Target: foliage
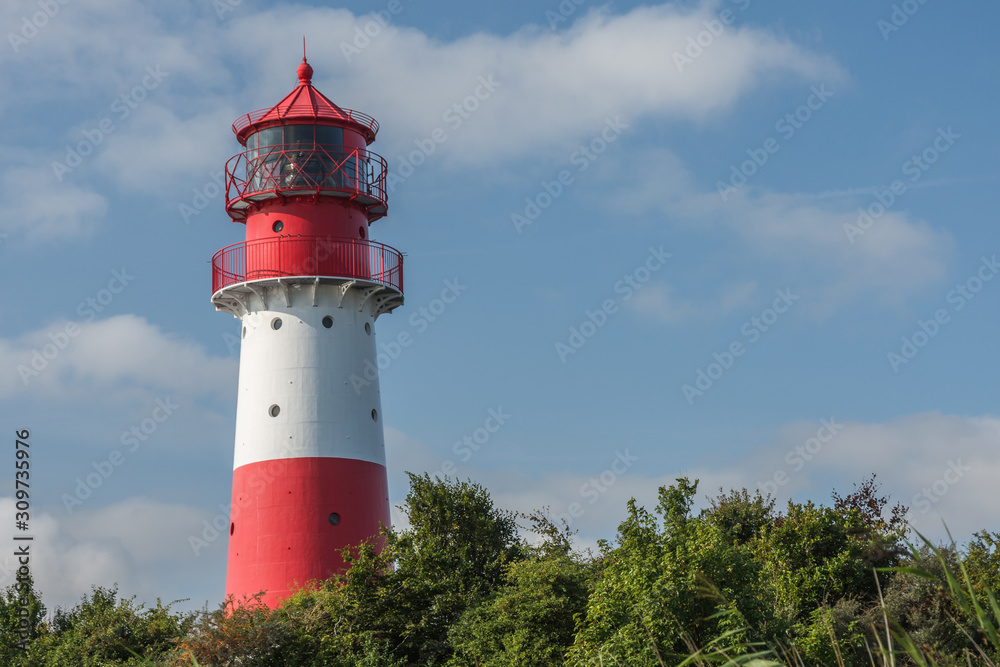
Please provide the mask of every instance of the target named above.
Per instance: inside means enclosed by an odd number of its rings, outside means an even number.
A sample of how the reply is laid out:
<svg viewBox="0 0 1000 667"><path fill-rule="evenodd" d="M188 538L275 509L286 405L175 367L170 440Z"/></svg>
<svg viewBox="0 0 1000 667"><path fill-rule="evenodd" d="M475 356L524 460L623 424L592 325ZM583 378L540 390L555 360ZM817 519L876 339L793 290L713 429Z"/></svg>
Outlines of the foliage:
<svg viewBox="0 0 1000 667"><path fill-rule="evenodd" d="M759 490L752 498L746 489L731 492L727 494L720 488L720 495L711 500L710 506L702 512L702 516L719 527L735 544L743 544L767 534L774 525L776 518L774 512L775 501L769 496L765 498L760 495Z"/></svg>
<svg viewBox="0 0 1000 667"><path fill-rule="evenodd" d="M616 548L605 548L605 564L590 598L585 619L581 622L567 663L576 666L611 661L623 664L649 664L660 658L673 661L693 647L725 634L730 645L739 646L746 626L761 623L768 613L759 594L759 567L748 544L738 544L720 523L690 516L697 484L680 477L675 485L659 489L658 517L637 506L634 500L628 503L628 517L619 527Z"/></svg>
<svg viewBox="0 0 1000 667"><path fill-rule="evenodd" d="M854 492L842 497L835 490L832 494L835 510L845 514L855 509L863 525L872 537L876 536L900 539L905 536L907 523L906 518L908 508L898 503L891 508L889 518L884 517L889 500L887 496L877 496L881 486L877 481L876 475L873 474L859 485L854 484Z"/></svg>
<svg viewBox="0 0 1000 667"><path fill-rule="evenodd" d="M602 542L599 557L576 553L568 526L555 526L542 511L523 516L538 539L530 543L519 537L515 515L495 507L487 491L477 484L410 475L410 491L402 507L410 526L403 531L385 528L379 540L350 547L342 553L350 567L344 574L305 586L272 611L257 598L228 601L216 610L183 615L158 602L151 609L117 597L117 589L96 588L71 610L57 609L50 618L31 582L26 582L28 650L16 648L22 599L14 586L0 597L0 664L49 667L118 665L396 667L435 665L454 667L546 667L560 665L825 665L852 666L1000 664L1000 608L995 597L1000 578L1000 534L980 531L964 549L924 544L918 549L905 544L905 507L891 506L872 476L844 497L834 492L832 506L791 502L779 513L773 500L744 490L721 492L699 512L693 511L698 482L683 478L659 490L659 502L652 513L630 500L614 544Z"/></svg>
<svg viewBox="0 0 1000 667"><path fill-rule="evenodd" d="M133 599L117 599L117 587L109 589L95 587L89 596L85 596L78 605L67 611L57 608L50 622L41 625L39 633L22 657L23 664L41 667L103 667L109 665L146 665L142 658L159 659L174 648L178 640L190 630L193 620L192 615L173 613L158 600L155 607L136 606Z"/></svg>
<svg viewBox="0 0 1000 667"><path fill-rule="evenodd" d="M884 519L889 498L876 496L879 486L873 476L845 498L833 492L834 507L817 506L810 501L803 503L789 502L784 513L777 515L772 529L758 538L757 556L763 564L764 586L768 591L775 613L774 626L760 629L762 636L769 641L795 642L796 636L816 621L815 611L835 607L842 601L857 603L859 609L871 609L879 600L879 587L888 584L889 574L873 574L873 568L888 568L899 564L906 509L898 504L892 508L888 519ZM853 651L853 640L845 638L844 651ZM871 623L870 619L863 622L866 627Z"/></svg>
<svg viewBox="0 0 1000 667"><path fill-rule="evenodd" d="M861 522L856 513L842 514L831 508L819 507L810 502L799 504L789 502L786 512L779 520L775 528L759 541L759 552L773 605L777 612L791 624L804 622L814 610L833 603L842 598L858 598L872 603L877 596L870 563L865 556L865 544L858 536Z"/></svg>
<svg viewBox="0 0 1000 667"><path fill-rule="evenodd" d="M398 619L392 603L396 600L389 582L393 573L390 563L376 549L373 543L366 543L353 550L346 550L344 555L351 567L347 574L334 577L320 586L301 589L274 611L274 619L296 631L292 640L284 649L286 664L319 664L334 667L401 667L404 663L394 657L391 646L393 634L390 630Z"/></svg>
<svg viewBox="0 0 1000 667"><path fill-rule="evenodd" d="M806 664L830 665L841 664L865 664L866 652L866 627L860 604L855 600L841 599L832 607L819 607L810 612L808 620L798 624L795 628L795 647Z"/></svg>
<svg viewBox="0 0 1000 667"><path fill-rule="evenodd" d="M0 599L0 658L2 664L11 665L21 659L27 646L34 642L42 629L45 613L45 608L34 586L34 581L29 577L20 580L8 587Z"/></svg>
<svg viewBox="0 0 1000 667"><path fill-rule="evenodd" d="M968 571L973 590L982 605L988 604L987 591L1000 591L1000 533L993 533L984 530L973 534L973 540L967 545L966 554L963 562Z"/></svg>
<svg viewBox="0 0 1000 667"><path fill-rule="evenodd" d="M456 657L448 664L486 667L538 667L563 664L565 652L573 642L575 623L574 618L586 610L590 574L587 566L567 555L553 554L548 556L513 563L507 570L507 586L499 590L481 604L466 611L451 631L450 638L456 650Z"/></svg>
<svg viewBox="0 0 1000 667"><path fill-rule="evenodd" d="M177 665L193 664L193 660L209 665L237 665L249 667L267 667L308 663L286 663L282 649L293 637L293 629L286 624L278 622L266 605L261 602L262 593L252 598L238 601L231 598L214 611L201 614L191 632L179 645Z"/></svg>
<svg viewBox="0 0 1000 667"><path fill-rule="evenodd" d="M506 583L505 566L522 557L514 514L496 509L485 489L473 483L444 481L410 474L410 490L402 508L411 525L407 531L383 530L384 547L380 552L372 542L343 550L348 572L299 591L273 613L257 600L234 605L231 601L212 614L203 615L191 639L182 646L203 663L253 665L366 665L380 667L401 664L440 665L450 659L453 650L447 635L463 613Z"/></svg>
<svg viewBox="0 0 1000 667"><path fill-rule="evenodd" d="M878 600L878 583L872 569L897 565L905 509L898 505L883 519L888 498L877 496L878 486L873 476L848 496L834 495L834 508L790 501L784 513L775 514L773 500L743 490L721 493L696 518L690 514L698 484L681 477L674 486L661 488L657 517L630 502L628 519L619 527L616 547L605 546L605 573L592 594L585 621L579 627L569 663L581 665L601 661L636 664L680 659L695 647L709 645L734 655L751 653L761 642L789 646L809 660L852 659L860 655L871 621L868 612ZM881 573L881 584L890 577Z"/></svg>
<svg viewBox="0 0 1000 667"><path fill-rule="evenodd" d="M957 568L958 555L953 548L940 548L941 560L936 559L930 547L926 546L901 564L902 570L898 572L886 589L885 596L885 607L890 617L928 654L947 655L960 655L963 649L971 648L971 644L953 620L959 613L959 609L949 594L944 567ZM919 574L910 570L920 570Z"/></svg>
<svg viewBox="0 0 1000 667"><path fill-rule="evenodd" d="M393 593L390 604L380 607L389 616L382 626L392 638L395 656L425 665L444 664L452 653L447 633L469 606L475 605L505 583L505 565L521 557L516 520L512 513L496 509L487 491L477 484L457 481L453 483L410 474L410 490L403 507L412 527L403 533L389 532L382 558L396 567L391 573L383 575L384 583Z"/></svg>

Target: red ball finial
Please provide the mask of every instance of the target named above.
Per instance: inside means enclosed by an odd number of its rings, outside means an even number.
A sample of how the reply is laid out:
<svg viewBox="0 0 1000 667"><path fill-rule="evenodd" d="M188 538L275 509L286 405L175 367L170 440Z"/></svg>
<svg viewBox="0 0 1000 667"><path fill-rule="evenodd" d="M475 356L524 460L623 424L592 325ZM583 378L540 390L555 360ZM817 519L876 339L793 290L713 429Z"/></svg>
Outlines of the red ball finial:
<svg viewBox="0 0 1000 667"><path fill-rule="evenodd" d="M298 78L301 84L310 84L314 69L307 63L305 56L303 60L297 69Z"/></svg>

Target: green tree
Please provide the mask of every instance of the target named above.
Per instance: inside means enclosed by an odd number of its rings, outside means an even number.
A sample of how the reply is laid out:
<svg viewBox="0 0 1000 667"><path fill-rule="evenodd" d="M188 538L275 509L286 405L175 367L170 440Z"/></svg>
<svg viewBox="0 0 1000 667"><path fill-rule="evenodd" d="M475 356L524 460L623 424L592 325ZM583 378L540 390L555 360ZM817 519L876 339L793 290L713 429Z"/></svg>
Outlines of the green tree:
<svg viewBox="0 0 1000 667"><path fill-rule="evenodd" d="M834 607L839 600L856 600L859 609L868 609L878 603L878 587L873 569L890 568L898 564L903 548L906 508L898 504L887 511L890 498L877 496L879 486L874 474L845 497L833 491L834 507L789 501L785 512L776 516L773 527L759 539L756 557L761 561L770 603L776 611L776 626L763 634L769 639L783 639L793 626L806 627L815 619L814 611ZM888 582L890 575L884 572L878 575L883 588Z"/></svg>
<svg viewBox="0 0 1000 667"><path fill-rule="evenodd" d="M543 509L522 517L530 522L529 531L542 538L538 544L523 544L526 560L514 561L507 568L505 585L480 604L467 610L451 630L450 638L455 649L455 656L450 664L483 667L537 667L562 665L575 636L575 619L585 612L596 569L592 559L572 552L572 532L564 521L562 528L551 521Z"/></svg>
<svg viewBox="0 0 1000 667"><path fill-rule="evenodd" d="M983 530L973 534L973 538L967 546L963 562L969 574L975 593L984 607L987 603L986 591L1000 591L1000 533Z"/></svg>
<svg viewBox="0 0 1000 667"><path fill-rule="evenodd" d="M330 579L317 586L303 588L286 600L274 613L276 619L295 631L286 643L282 655L286 665L322 664L331 667L401 667L405 663L392 654L400 645L398 629L404 624L405 614L401 614L399 600L401 590L393 585L394 572L386 554L380 551L372 541L343 550L345 561L351 566L346 573ZM384 536L392 532L388 529L383 529Z"/></svg>
<svg viewBox="0 0 1000 667"><path fill-rule="evenodd" d="M809 613L808 619L794 625L794 648L804 664L863 666L867 667L871 664L866 646L877 645L872 636L873 609L867 609L855 599L840 598L833 606L818 607Z"/></svg>
<svg viewBox="0 0 1000 667"><path fill-rule="evenodd" d="M774 507L775 501L769 496L765 498L758 492L752 497L745 488L739 491L732 490L727 494L720 488L720 495L710 501L710 506L702 512L702 516L717 526L736 544L744 544L767 534L774 525L775 521Z"/></svg>
<svg viewBox="0 0 1000 667"><path fill-rule="evenodd" d="M679 477L676 485L660 488L659 519L630 500L627 519L619 526L616 548L603 544L603 568L569 654L569 665L613 664L657 664L657 659L671 662L686 656L692 648L724 636L723 645L741 653L747 627L761 624L767 612L761 603L758 587L760 566L753 560L753 549L748 544L737 544L719 523L690 515L698 483Z"/></svg>
<svg viewBox="0 0 1000 667"><path fill-rule="evenodd" d="M508 570L508 584L481 604L466 611L451 630L450 637L457 655L449 664L483 667L544 667L564 664L566 650L572 645L575 632L575 617L584 613L587 606L589 572L586 566L562 554L545 558L514 562Z"/></svg>
<svg viewBox="0 0 1000 667"><path fill-rule="evenodd" d="M80 603L68 611L57 608L50 623L43 625L42 630L29 647L24 657L25 664L40 667L92 667L146 665L146 660L161 660L171 652L193 624L193 615L173 613L157 599L156 607L148 608L135 604L134 599L117 599L117 586L110 589L95 587L89 596L84 596Z"/></svg>
<svg viewBox="0 0 1000 667"><path fill-rule="evenodd" d="M465 611L504 584L504 565L519 558L517 523L513 514L496 508L487 491L476 483L433 479L409 473L410 489L402 508L409 520L410 528L402 533L389 532L383 557L396 566L387 583L393 588L392 600L396 606L389 629L398 643L396 656L424 665L442 664L452 655L448 635L451 627Z"/></svg>
<svg viewBox="0 0 1000 667"><path fill-rule="evenodd" d="M866 542L860 537L862 522L856 512L841 513L831 508L815 505L810 501L800 504L789 501L786 512L779 517L774 528L761 542L758 555L764 566L764 575L770 586L771 602L780 615L792 623L805 622L813 611L845 597L859 597L872 602L878 597L871 569L874 564L865 558Z"/></svg>
<svg viewBox="0 0 1000 667"><path fill-rule="evenodd" d="M45 608L34 586L33 578L29 577L20 579L8 587L0 598L0 659L5 666L19 664L24 656L27 649L44 629Z"/></svg>

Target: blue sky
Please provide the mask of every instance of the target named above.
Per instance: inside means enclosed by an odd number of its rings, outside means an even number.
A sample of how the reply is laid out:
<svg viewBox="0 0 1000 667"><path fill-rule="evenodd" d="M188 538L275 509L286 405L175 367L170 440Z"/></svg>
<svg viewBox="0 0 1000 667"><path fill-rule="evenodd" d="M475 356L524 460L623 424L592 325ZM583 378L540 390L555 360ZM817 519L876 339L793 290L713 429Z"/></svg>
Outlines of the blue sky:
<svg viewBox="0 0 1000 667"><path fill-rule="evenodd" d="M226 217L215 179L238 148L229 126L238 115L272 105L293 89L305 33L316 86L336 103L373 115L383 126L372 149L387 158L392 176L389 216L373 224L372 237L405 252L406 306L377 322L392 501L406 495L405 471L454 470L487 486L502 507L566 514L584 547L612 536L629 496L653 507L657 488L682 474L701 479L701 492L744 487L823 502L874 472L921 530L942 537L942 518L960 539L979 529L999 529L1000 420L995 407L1000 241L993 215L1000 204L995 113L1000 64L991 30L1000 15L995 3L883 2L802 3L749 0L658 4L393 2L311 3L16 0L0 9L5 42L0 47L0 191L7 213L0 221L0 259L8 288L0 298L0 418L11 442L17 429L31 430L33 567L48 604L71 604L94 585L115 583L143 600L189 598L188 609L222 600L226 539L211 539L230 494L238 352L238 322L211 307L210 257L245 231ZM0 483L0 526L14 533L13 472ZM496 433L483 430L492 411L505 417Z"/></svg>

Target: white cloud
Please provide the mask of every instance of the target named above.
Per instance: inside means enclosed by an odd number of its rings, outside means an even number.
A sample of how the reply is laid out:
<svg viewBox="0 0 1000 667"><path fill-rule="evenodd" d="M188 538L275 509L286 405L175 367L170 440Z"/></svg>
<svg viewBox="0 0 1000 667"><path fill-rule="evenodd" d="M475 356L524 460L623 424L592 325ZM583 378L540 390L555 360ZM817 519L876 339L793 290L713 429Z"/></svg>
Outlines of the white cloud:
<svg viewBox="0 0 1000 667"><path fill-rule="evenodd" d="M880 494L909 507L912 525L934 540L946 539L943 520L959 542L967 540L975 530L1000 530L1000 495L995 482L1000 470L1000 418L919 413L881 424L831 420L840 427L831 440L827 430L820 433L828 442L815 441L822 422L793 422L777 429L770 444L749 451L741 461L719 460L717 464L655 473L648 452L635 448L609 449L589 474L556 473L536 474L521 469L484 469L472 463L460 465L459 478L469 477L486 486L498 507L526 512L548 506L552 516L565 515L583 547L593 547L599 538L611 539L626 514L626 503L631 497L651 511L657 503L658 487L674 484L678 476L700 480L696 507L700 508L720 490L745 489L774 493L780 510L788 499L832 505L832 489L845 496L874 472L883 486ZM397 444L419 445L410 459L408 469L418 473L439 469L441 456L397 432L393 437ZM639 459L626 468L619 462L619 452ZM781 471L783 484L767 485Z"/></svg>
<svg viewBox="0 0 1000 667"><path fill-rule="evenodd" d="M674 324L696 317L710 317L731 312L733 309L743 307L756 291L757 286L754 281L726 286L715 302L707 301L694 305L690 300L678 298L672 285L651 284L636 292L633 298L627 303L636 312L653 318L665 324Z"/></svg>
<svg viewBox="0 0 1000 667"><path fill-rule="evenodd" d="M733 201L731 209L719 211L729 228L741 236L759 256L810 272L824 282L817 288L814 309L822 314L863 293L884 304L898 303L900 297L919 292L923 288L944 278L954 245L950 235L904 212L888 213L862 237L850 243L844 225L855 225L858 215L856 209L833 209L810 201L810 197L766 192L757 198L740 197Z"/></svg>
<svg viewBox="0 0 1000 667"><path fill-rule="evenodd" d="M738 486L772 493L783 502L790 498L800 501L809 498L830 505L833 488L845 496L874 472L883 486L881 493L910 508L909 518L915 527L935 539L945 539L944 520L957 540L966 540L973 531L984 529L997 530L1000 519L1000 495L994 482L1000 470L1000 419L992 417L970 417L932 412L912 414L879 424L826 418L839 427L832 438L821 422L797 422L784 425L775 433L772 443L749 452L742 460L731 464L723 463L698 472L712 478L721 475L738 481ZM718 484L700 486L703 491L715 491Z"/></svg>
<svg viewBox="0 0 1000 667"><path fill-rule="evenodd" d="M725 313L737 308L741 307L750 299L757 289L757 283L752 281L729 285L723 292L719 299L718 307L721 312Z"/></svg>
<svg viewBox="0 0 1000 667"><path fill-rule="evenodd" d="M97 229L107 211L108 203L104 196L66 181L61 183L57 180L52 169L47 166L11 167L0 176L0 189L6 209L0 231L15 236L20 236L31 242L61 240L69 240L90 235Z"/></svg>
<svg viewBox="0 0 1000 667"><path fill-rule="evenodd" d="M102 543L119 545L137 561L150 563L180 561L193 557L193 551L186 537L200 527L207 514L204 510L182 505L158 503L141 497L119 502L101 509L92 511L78 510L73 514L73 520L67 523L64 528L68 536L81 542L95 540Z"/></svg>
<svg viewBox="0 0 1000 667"><path fill-rule="evenodd" d="M539 158L545 151L587 138L600 130L606 118L621 116L626 123L649 117L699 119L729 111L737 100L776 76L813 81L843 79L843 72L830 58L757 26L729 26L684 73L678 72L672 56L716 14L714 2L686 10L670 4L640 7L618 15L605 9L589 11L563 33L529 27L508 36L478 33L447 42L435 40L418 30L390 23L362 52L346 59L341 45L354 41L355 28L372 20L341 9L286 7L259 12L234 12L221 21L201 4L179 4L158 22L144 19L149 10L134 0L110 0L85 6L67 5L18 55L0 49L0 61L17 61L0 76L0 99L63 104L86 98L88 110L50 149L61 154L65 143L79 140L81 129L93 129L105 115L116 121L115 130L91 158L119 188L164 194L191 187L192 171L203 182L205 170L219 167L238 147L228 128L235 115L274 104L294 87L297 50L303 24L323 39L310 41L310 59L316 69L316 85L336 102L377 116L385 130L376 150L393 157L441 127L450 139L436 150L457 163L493 166L499 158ZM142 81L148 66L170 73L126 119L117 121L110 104ZM444 114L476 93L486 97L482 79L499 85L465 117ZM22 1L2 12L7 24L19 24L21 16L38 9L33 2ZM88 192L83 213L92 213L100 197ZM168 24L182 19L186 30L172 32Z"/></svg>
<svg viewBox="0 0 1000 667"><path fill-rule="evenodd" d="M1000 497L994 480L1000 471L1000 420L993 417L968 417L935 413L921 413L902 417L887 423L869 423L846 422L843 429L809 461L799 451L791 455L796 462L790 465L785 459L789 451L809 446L808 440L815 435L817 424L793 424L785 429L776 448L757 453L759 480L767 480L768 468L787 470L795 486L810 484L814 486L825 476L834 479L842 493L871 473L875 473L895 500L910 507L910 519L917 528L939 538L944 534L941 521L945 521L956 537L965 536L978 529L997 529L1000 518Z"/></svg>
<svg viewBox="0 0 1000 667"><path fill-rule="evenodd" d="M10 370L0 377L0 396L28 393L54 398L92 399L113 392L175 392L192 396L231 392L236 384L237 362L232 359L212 357L200 345L163 331L143 318L133 315L121 315L90 323L61 321L22 336L16 340L0 340L0 367Z"/></svg>
<svg viewBox="0 0 1000 667"><path fill-rule="evenodd" d="M164 194L176 186L200 187L212 181L221 183L221 179L212 179L209 174L223 170L226 159L240 149L229 128L236 115L231 106L227 105L188 117L180 118L176 111L150 102L137 108L131 120L128 131L110 135L106 146L95 161L99 169L124 189L151 194ZM181 190L180 200L187 202L192 198L187 190ZM218 210L222 210L222 198L218 202Z"/></svg>
<svg viewBox="0 0 1000 667"><path fill-rule="evenodd" d="M218 60L197 45L214 43L205 35L219 26L210 5L177 3L174 12L187 10L190 15L172 19L183 21L184 31L172 31L168 22L150 14L171 11L164 8L153 8L138 0L96 0L86 3L59 3L58 11L23 44L13 45L6 29L4 49L0 49L0 109L48 102L71 103L81 99L104 98L109 106L114 99L140 82L147 66L169 65L173 74L197 80L207 80L219 71ZM41 11L37 0L13 0L0 5L0 23L19 36L26 29L22 20Z"/></svg>
<svg viewBox="0 0 1000 667"><path fill-rule="evenodd" d="M634 214L661 214L677 229L695 230L706 235L721 235L726 242L737 238L740 252L756 264L762 264L788 274L788 285L804 295L803 302L815 315L826 316L845 304L860 299L891 306L943 279L955 245L951 235L904 211L887 212L851 243L844 226L857 224L859 206L869 203L866 199L833 201L821 195L793 194L745 188L729 193L725 202L715 190L702 190L676 156L666 150L653 150L631 155L625 164L610 154L599 163L603 174L613 174L621 189L610 204Z"/></svg>
<svg viewBox="0 0 1000 667"><path fill-rule="evenodd" d="M651 316L664 323L672 324L687 318L692 313L692 305L687 301L678 301L674 294L674 289L668 285L650 285L636 292L629 304L633 309L640 313Z"/></svg>
<svg viewBox="0 0 1000 667"><path fill-rule="evenodd" d="M172 579L185 571L195 579L204 563L196 563L194 553L188 543L188 536L197 531L208 514L202 510L182 505L159 503L142 498L130 498L98 510L79 511L70 517L57 517L44 512L32 511L28 531L20 535L31 535L29 568L48 608L73 606L95 586L111 587L117 583L122 596L137 595L149 604L159 596L170 602L172 594L191 594L191 587L179 588ZM13 583L17 566L15 558L0 559L0 586L5 587ZM14 527L15 503L14 498L0 498L0 518L6 527ZM13 545L11 530L5 527L6 542Z"/></svg>
<svg viewBox="0 0 1000 667"><path fill-rule="evenodd" d="M687 46L686 39L704 30L703 21L714 17L713 3L707 3L688 11L669 4L639 7L619 16L602 9L589 12L566 31L557 33L528 29L506 36L478 33L446 43L433 40L417 30L389 25L347 64L340 44L354 41L354 26L370 21L370 17L345 19L343 12L311 11L310 24L329 38L310 49L319 87L340 103L372 113L384 124L391 152L413 147L412 141L428 137L434 128L442 127L451 139L439 149L458 162L491 165L499 158L533 156L600 131L605 118L620 115L627 122L650 116L697 119L725 112L767 78L779 75L802 80L841 80L844 72L830 59L757 27L730 27L683 73L677 71L672 53ZM284 42L299 34L303 16L283 8L237 20L233 27L245 42L256 45L253 53L246 53L250 69L272 70L277 62L290 72ZM500 86L463 119L460 127L449 126L442 116L477 90L481 77L491 77Z"/></svg>

